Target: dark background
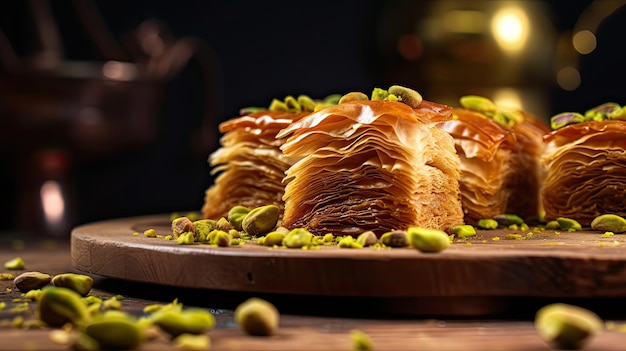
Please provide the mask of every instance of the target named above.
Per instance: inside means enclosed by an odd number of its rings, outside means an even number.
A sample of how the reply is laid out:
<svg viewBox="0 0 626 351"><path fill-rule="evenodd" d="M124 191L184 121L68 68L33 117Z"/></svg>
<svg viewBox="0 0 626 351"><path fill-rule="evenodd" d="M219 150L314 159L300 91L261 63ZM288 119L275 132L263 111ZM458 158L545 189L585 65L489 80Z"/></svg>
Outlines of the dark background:
<svg viewBox="0 0 626 351"><path fill-rule="evenodd" d="M375 86L387 87L392 84L406 84L418 90L428 99L433 83L420 73L428 69L426 57L437 60L436 53L425 50L422 57L409 60L398 55L391 45L401 34L414 31L416 21L428 15L429 1L385 1L381 0L278 2L113 0L89 2L107 25L111 36L124 51L134 31L148 19L160 19L173 41L191 37L201 42L202 56L191 59L171 76L155 82L162 94L152 100L157 107L153 122L157 131L153 139L104 153L91 154L67 145L62 136L45 143L37 143L55 133L35 134L26 127L11 133L17 139L0 143L1 166L0 171L0 230L42 230L37 207L35 190L46 176L58 178L67 190L68 219L60 235L76 224L117 217L178 211L197 210L201 207L205 190L212 182L207 161L208 154L217 147L217 123L238 115L239 109L246 106L268 106L272 98L303 94L319 99L329 94L356 91L370 92ZM547 97L542 118L566 110L582 110L609 100L625 104L623 56L623 8L598 31L598 50L580 60L582 85L575 91L563 91L547 73L533 81L520 79L520 84L531 90L538 87ZM67 61L103 62L109 59L98 50L80 18L74 1L60 0L48 3L61 39L61 57ZM18 72L28 68L28 60L40 51L30 8L36 1L5 1L0 14L0 28L22 62ZM557 36L570 32L591 1L529 1L541 4ZM58 160L53 171L41 165L40 150L61 151L45 160ZM28 82L33 77L0 67L5 82L16 78ZM204 124L209 130L198 134ZM0 120L12 118L0 113Z"/></svg>

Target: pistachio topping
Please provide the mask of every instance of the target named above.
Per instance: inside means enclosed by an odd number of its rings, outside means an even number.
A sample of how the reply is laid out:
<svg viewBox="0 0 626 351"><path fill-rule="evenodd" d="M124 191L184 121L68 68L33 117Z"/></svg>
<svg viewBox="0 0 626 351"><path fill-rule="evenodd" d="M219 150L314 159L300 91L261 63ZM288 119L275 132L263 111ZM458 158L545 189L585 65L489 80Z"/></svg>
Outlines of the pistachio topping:
<svg viewBox="0 0 626 351"><path fill-rule="evenodd" d="M509 127L513 126L524 121L524 115L519 111L496 105L491 99L477 95L466 95L461 97L459 101L462 107L482 114L484 117L489 118L498 123Z"/></svg>
<svg viewBox="0 0 626 351"><path fill-rule="evenodd" d="M390 95L397 96L400 101L414 108L418 107L421 103L423 99L421 95L417 91L401 86L397 85L393 85L388 90Z"/></svg>
<svg viewBox="0 0 626 351"><path fill-rule="evenodd" d="M607 102L587 110L584 114L577 112L564 112L556 114L550 118L550 124L552 129L555 130L559 129L568 125L585 122L594 121L617 120L626 120L626 106L621 106L614 102Z"/></svg>

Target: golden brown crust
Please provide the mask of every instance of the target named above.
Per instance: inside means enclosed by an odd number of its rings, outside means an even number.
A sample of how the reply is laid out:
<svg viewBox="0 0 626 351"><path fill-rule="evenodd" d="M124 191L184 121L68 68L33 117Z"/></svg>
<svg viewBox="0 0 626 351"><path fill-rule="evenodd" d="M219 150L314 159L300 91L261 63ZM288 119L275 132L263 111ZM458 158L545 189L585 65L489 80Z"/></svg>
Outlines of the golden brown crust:
<svg viewBox="0 0 626 351"><path fill-rule="evenodd" d="M220 140L221 147L209 156L209 162L212 167L212 174L218 174L213 185L206 190L204 201L201 211L204 218L215 219L227 216L229 210L236 205L240 205L252 208L265 205L274 204L282 211L284 204L282 197L284 189L282 182L284 172L294 161L284 156L280 148L284 140L276 137L276 133L294 121L309 113L308 112L296 113L277 111L262 111L228 120L220 124L219 129L224 134Z"/></svg>
<svg viewBox="0 0 626 351"><path fill-rule="evenodd" d="M554 131L545 136L546 148L542 161L546 169L547 173L541 193L547 220L553 220L559 217L575 218L583 225L589 225L594 218L602 214L611 213L626 217L626 121L616 120L607 121L594 121L572 124Z"/></svg>
<svg viewBox="0 0 626 351"><path fill-rule="evenodd" d="M389 101L368 101L349 102L326 108L303 118L281 131L277 136L288 138L281 148L288 157L300 159L286 171L285 206L283 225L289 228L304 227L316 234L334 233L340 235L355 235L370 229L378 234L415 225L446 230L462 221L463 214L460 206L458 183L460 175L459 164L450 135L438 128L433 121L448 119L450 110L443 105L427 102L414 110L402 103Z"/></svg>
<svg viewBox="0 0 626 351"><path fill-rule="evenodd" d="M510 127L496 122L480 113L462 108L455 108L453 112L454 119L439 124L441 128L451 134L455 141L455 146L461 161L461 193L465 222L475 225L479 219L490 218L503 213L515 213L524 218L538 216L541 210L541 203L539 199L539 191L543 177L543 172L539 163L539 159L543 151L543 135L549 131L548 127L534 116L520 111L524 117L523 121Z"/></svg>

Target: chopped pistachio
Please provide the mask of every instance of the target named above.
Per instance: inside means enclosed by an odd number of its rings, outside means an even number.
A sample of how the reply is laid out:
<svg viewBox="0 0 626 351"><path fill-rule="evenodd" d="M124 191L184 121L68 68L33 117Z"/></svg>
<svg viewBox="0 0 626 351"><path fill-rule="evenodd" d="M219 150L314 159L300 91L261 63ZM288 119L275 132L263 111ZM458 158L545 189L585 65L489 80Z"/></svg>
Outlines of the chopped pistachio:
<svg viewBox="0 0 626 351"><path fill-rule="evenodd" d="M573 219L561 217L560 217L555 220L557 221L559 225L561 230L575 231L579 231L583 229L582 228L581 224L577 221Z"/></svg>
<svg viewBox="0 0 626 351"><path fill-rule="evenodd" d="M470 225L456 225L451 228L451 232L455 235L460 238L465 238L474 236L477 234L474 227Z"/></svg>
<svg viewBox="0 0 626 351"><path fill-rule="evenodd" d="M497 229L498 227L498 222L494 219L481 219L477 221L477 226L482 229Z"/></svg>

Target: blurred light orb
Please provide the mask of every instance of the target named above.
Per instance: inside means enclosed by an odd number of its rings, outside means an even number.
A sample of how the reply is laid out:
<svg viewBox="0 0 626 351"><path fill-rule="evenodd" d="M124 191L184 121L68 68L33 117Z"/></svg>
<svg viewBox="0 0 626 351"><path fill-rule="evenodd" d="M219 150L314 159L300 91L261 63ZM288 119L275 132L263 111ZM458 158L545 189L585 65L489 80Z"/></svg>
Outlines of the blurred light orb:
<svg viewBox="0 0 626 351"><path fill-rule="evenodd" d="M580 86L581 82L581 78L580 73L576 68L569 66L560 69L557 73L556 79L558 86L567 91L572 91L576 89Z"/></svg>
<svg viewBox="0 0 626 351"><path fill-rule="evenodd" d="M511 88L500 88L493 92L493 100L497 105L513 109L517 109L522 110L526 108L523 105L522 98L520 93L517 89Z"/></svg>
<svg viewBox="0 0 626 351"><path fill-rule="evenodd" d="M595 50L597 44L596 37L594 33L588 30L581 30L574 34L572 38L572 43L574 48L578 53L583 54L588 54Z"/></svg>
<svg viewBox="0 0 626 351"><path fill-rule="evenodd" d="M496 41L503 51L511 53L517 53L523 48L529 35L529 24L527 15L521 8L504 8L497 11L494 15L491 22L491 29Z"/></svg>

